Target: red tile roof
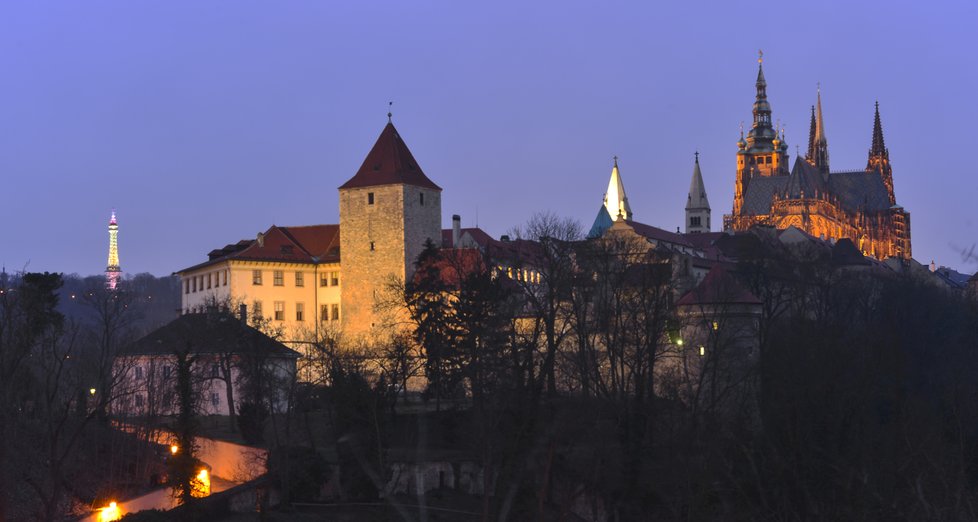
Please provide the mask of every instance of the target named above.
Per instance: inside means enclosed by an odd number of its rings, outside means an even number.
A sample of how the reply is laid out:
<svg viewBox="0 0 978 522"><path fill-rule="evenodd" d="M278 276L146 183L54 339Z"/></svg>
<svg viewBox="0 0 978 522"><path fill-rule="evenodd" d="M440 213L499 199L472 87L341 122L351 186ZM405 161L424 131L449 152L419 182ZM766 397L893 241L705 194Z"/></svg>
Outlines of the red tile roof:
<svg viewBox="0 0 978 522"><path fill-rule="evenodd" d="M697 286L687 293L677 302L677 306L686 306L712 304L761 304L760 300L749 291L739 284L724 266L719 264L714 266Z"/></svg>
<svg viewBox="0 0 978 522"><path fill-rule="evenodd" d="M490 244L495 241L488 233L479 228L460 228L460 238L468 233L479 247L483 249ZM456 245L452 245L452 229L442 229L442 247L453 247Z"/></svg>
<svg viewBox="0 0 978 522"><path fill-rule="evenodd" d="M649 225L630 220L626 222L636 233L654 241L666 242L692 248L695 248L693 244L688 241L683 235L671 232Z"/></svg>
<svg viewBox="0 0 978 522"><path fill-rule="evenodd" d="M395 184L407 184L437 190L442 190L425 175L395 128L392 123L388 123L380 135L356 174L339 188L343 189Z"/></svg>
<svg viewBox="0 0 978 522"><path fill-rule="evenodd" d="M340 258L339 243L340 245L339 225L319 225L292 227L280 227L273 225L262 235L262 241L254 240L243 240L235 244L210 252L208 261L181 270L175 273L189 272L232 259L254 261L303 263L315 264L339 262Z"/></svg>

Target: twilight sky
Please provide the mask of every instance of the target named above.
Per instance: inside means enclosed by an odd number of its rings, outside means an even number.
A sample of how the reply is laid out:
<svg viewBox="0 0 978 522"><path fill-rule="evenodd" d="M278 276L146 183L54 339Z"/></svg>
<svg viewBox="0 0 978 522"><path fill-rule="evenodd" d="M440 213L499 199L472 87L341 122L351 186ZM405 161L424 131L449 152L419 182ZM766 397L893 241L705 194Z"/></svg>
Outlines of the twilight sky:
<svg viewBox="0 0 978 522"><path fill-rule="evenodd" d="M541 209L576 218L589 229L607 185L613 155L617 155L635 219L669 230L682 224L694 153L698 149L716 229L731 208L739 123L750 125L758 49L763 49L772 115L784 124L793 163L796 144L806 149L810 107L820 81L832 170L864 168L870 143L874 101L879 100L898 202L911 212L914 258L974 272L978 267L962 262L960 251L978 242L978 174L975 167L978 78L978 2L778 2L771 4L732 2L474 2L121 1L5 2L0 7L0 217L4 230L0 261L9 270L99 273L106 267L108 213L118 209L122 270L164 275L206 259L207 251L263 231L270 225L338 223L337 187L354 174L386 122L387 101L394 100L394 122L427 175L443 188L444 227L454 212L497 237Z"/></svg>

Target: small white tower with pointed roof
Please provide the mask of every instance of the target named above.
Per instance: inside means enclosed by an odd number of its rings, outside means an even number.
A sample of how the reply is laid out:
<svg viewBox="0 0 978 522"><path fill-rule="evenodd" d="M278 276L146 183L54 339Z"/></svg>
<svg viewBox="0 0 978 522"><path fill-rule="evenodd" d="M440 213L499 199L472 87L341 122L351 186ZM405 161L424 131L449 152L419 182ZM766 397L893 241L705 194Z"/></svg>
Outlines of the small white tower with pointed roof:
<svg viewBox="0 0 978 522"><path fill-rule="evenodd" d="M604 205L614 222L620 219L631 220L633 215L629 205L617 163L617 156L615 156L613 167L607 191L604 198Z"/></svg>
<svg viewBox="0 0 978 522"><path fill-rule="evenodd" d="M693 172L687 202L685 209L686 218L685 223L685 229L686 233L695 233L710 232L711 226L710 220L711 212L698 160L698 152L696 152Z"/></svg>

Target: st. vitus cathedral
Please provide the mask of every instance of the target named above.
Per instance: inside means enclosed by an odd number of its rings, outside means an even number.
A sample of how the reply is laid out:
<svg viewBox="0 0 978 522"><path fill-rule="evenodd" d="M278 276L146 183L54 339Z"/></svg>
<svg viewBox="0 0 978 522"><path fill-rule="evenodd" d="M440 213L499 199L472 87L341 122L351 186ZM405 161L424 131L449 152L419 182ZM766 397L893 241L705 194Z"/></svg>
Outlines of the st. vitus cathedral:
<svg viewBox="0 0 978 522"><path fill-rule="evenodd" d="M789 170L787 149L783 131L772 126L772 111L766 95L766 83L761 63L756 82L756 99L753 106L753 124L745 139L742 132L738 143L736 183L732 214L724 217L724 229L731 231L742 231L760 223L783 229L792 225L814 236L834 239L849 238L866 254L881 259L893 256L910 259L911 255L910 214L896 203L891 165L884 142L878 102L876 108L871 146L865 170L830 172L828 147L819 94L816 106L812 107L811 127L807 155L803 158L799 156Z"/></svg>

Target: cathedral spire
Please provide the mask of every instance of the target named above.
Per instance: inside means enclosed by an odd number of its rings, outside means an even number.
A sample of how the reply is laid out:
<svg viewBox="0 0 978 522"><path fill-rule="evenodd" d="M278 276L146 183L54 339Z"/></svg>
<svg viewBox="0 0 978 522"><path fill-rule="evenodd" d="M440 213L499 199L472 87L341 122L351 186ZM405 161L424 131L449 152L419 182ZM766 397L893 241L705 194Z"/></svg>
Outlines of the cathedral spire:
<svg viewBox="0 0 978 522"><path fill-rule="evenodd" d="M829 158L827 141L821 103L820 86L817 91L817 104L813 108L809 144L809 152L806 159L821 172L826 176L829 171Z"/></svg>
<svg viewBox="0 0 978 522"><path fill-rule="evenodd" d="M885 146L881 122L879 110L878 100L875 104L874 129L873 128L872 146L869 153L870 159L874 157L888 157L888 151Z"/></svg>
<svg viewBox="0 0 978 522"><path fill-rule="evenodd" d="M814 161L815 153L816 120L816 114L814 104L811 107L810 132L808 150L806 156L806 158L810 163Z"/></svg>
<svg viewBox="0 0 978 522"><path fill-rule="evenodd" d="M695 152L694 167L687 202L685 209L686 215L686 233L710 232L710 215L711 211L707 196L698 158L699 153Z"/></svg>
<svg viewBox="0 0 978 522"><path fill-rule="evenodd" d="M756 89L756 96L753 108L753 123L748 135L747 142L750 149L756 151L774 151L772 141L778 136L772 124L770 104L767 100L766 89L767 85L763 70L763 53L759 51L757 80L755 85Z"/></svg>
<svg viewBox="0 0 978 522"><path fill-rule="evenodd" d="M892 169L889 161L888 150L885 145L882 128L878 102L877 101L875 106L874 125L872 142L867 165L867 171L878 171L887 189L889 201L891 205L895 204L895 195L892 176Z"/></svg>
<svg viewBox="0 0 978 522"><path fill-rule="evenodd" d="M621 177L617 161L617 156L614 156L614 160L613 167L607 191L604 198L604 205L613 221L621 219L628 220L632 220L632 212L630 208Z"/></svg>

